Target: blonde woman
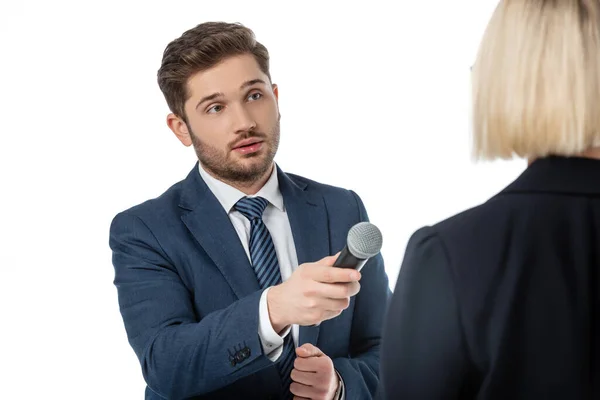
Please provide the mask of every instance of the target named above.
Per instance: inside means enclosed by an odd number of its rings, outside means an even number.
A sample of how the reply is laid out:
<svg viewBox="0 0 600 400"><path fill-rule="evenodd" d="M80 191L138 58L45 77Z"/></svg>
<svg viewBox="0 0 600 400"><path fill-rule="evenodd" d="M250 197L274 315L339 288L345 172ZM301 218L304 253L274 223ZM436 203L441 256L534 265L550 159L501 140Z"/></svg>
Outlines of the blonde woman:
<svg viewBox="0 0 600 400"><path fill-rule="evenodd" d="M507 159L516 156L529 161L526 170L508 187L483 204L437 224L420 229L410 238L385 324L381 367L384 399L600 399L600 2L596 0L503 0L499 4L485 32L473 70L473 102L474 152L477 159Z"/></svg>

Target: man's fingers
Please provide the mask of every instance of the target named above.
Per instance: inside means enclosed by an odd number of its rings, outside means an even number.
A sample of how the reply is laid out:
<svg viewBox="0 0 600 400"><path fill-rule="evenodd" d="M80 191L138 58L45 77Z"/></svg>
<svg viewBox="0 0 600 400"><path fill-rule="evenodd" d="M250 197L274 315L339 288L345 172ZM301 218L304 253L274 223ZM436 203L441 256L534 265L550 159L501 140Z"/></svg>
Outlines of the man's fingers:
<svg viewBox="0 0 600 400"><path fill-rule="evenodd" d="M319 301L319 305L324 311L333 313L340 312L348 308L350 302L350 298L345 298L341 299L322 299Z"/></svg>
<svg viewBox="0 0 600 400"><path fill-rule="evenodd" d="M300 398L305 398L310 399L312 398L315 391L313 387L311 386L304 385L296 382L292 382L290 386L290 390L294 395L299 397Z"/></svg>
<svg viewBox="0 0 600 400"><path fill-rule="evenodd" d="M341 283L326 283L316 282L313 287L315 292L321 297L333 299L342 299L352 297L356 295L360 291L360 287L361 287L359 282Z"/></svg>
<svg viewBox="0 0 600 400"><path fill-rule="evenodd" d="M322 317L321 322L331 319L332 319L338 316L342 313L342 310L338 310L340 311L325 311Z"/></svg>
<svg viewBox="0 0 600 400"><path fill-rule="evenodd" d="M298 356L294 361L294 369L295 369L302 372L312 373L316 373L317 371L317 367L314 362L314 358L310 357Z"/></svg>
<svg viewBox="0 0 600 400"><path fill-rule="evenodd" d="M295 369L293 369L291 373L291 377L293 381L304 385L310 386L314 384L315 380L316 373L314 372L306 372Z"/></svg>
<svg viewBox="0 0 600 400"><path fill-rule="evenodd" d="M314 264L309 268L307 270L311 279L312 279L318 282L327 283L343 283L356 282L360 280L361 276L360 272L352 269L344 268L340 268L319 264Z"/></svg>

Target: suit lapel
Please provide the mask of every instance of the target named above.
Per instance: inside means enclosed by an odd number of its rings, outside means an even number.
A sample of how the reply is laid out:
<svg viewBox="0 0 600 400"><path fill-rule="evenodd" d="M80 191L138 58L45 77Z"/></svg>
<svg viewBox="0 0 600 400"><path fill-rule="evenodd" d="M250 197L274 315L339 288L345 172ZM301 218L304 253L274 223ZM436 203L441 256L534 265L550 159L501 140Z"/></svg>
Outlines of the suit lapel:
<svg viewBox="0 0 600 400"><path fill-rule="evenodd" d="M201 177L196 164L182 184L182 193L179 206L185 210L181 218L183 222L220 271L238 298L242 298L261 289L256 276L227 214ZM316 261L331 254L327 213L323 198L304 183L291 178L277 167L279 185L290 224L299 264ZM305 343L317 344L320 326L301 327L299 329L299 346Z"/></svg>
<svg viewBox="0 0 600 400"><path fill-rule="evenodd" d="M226 212L201 177L197 165L183 182L180 207L186 209L181 218L192 234L218 268L239 299L260 290L257 279L237 234Z"/></svg>
<svg viewBox="0 0 600 400"><path fill-rule="evenodd" d="M331 253L328 230L328 221L326 209L323 198L304 183L296 182L278 168L278 178L280 190L282 194L285 207L291 227L299 265L308 262L315 262ZM319 326L308 327L302 326L299 329L299 346L305 343L316 345L319 333Z"/></svg>

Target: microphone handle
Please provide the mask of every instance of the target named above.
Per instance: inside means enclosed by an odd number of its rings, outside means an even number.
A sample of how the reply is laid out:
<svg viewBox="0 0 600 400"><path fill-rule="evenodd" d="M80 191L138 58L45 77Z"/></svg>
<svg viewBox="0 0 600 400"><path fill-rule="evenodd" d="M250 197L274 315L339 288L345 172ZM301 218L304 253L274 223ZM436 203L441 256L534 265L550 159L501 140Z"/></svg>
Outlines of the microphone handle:
<svg viewBox="0 0 600 400"><path fill-rule="evenodd" d="M369 259L362 259L358 258L351 254L349 250L348 251L348 246L345 246L338 257L333 265L334 267L343 268L351 268L360 271L365 264ZM319 324L321 323L309 325L309 326L313 327L321 325Z"/></svg>
<svg viewBox="0 0 600 400"><path fill-rule="evenodd" d="M358 258L351 254L347 246L345 246L338 257L333 265L334 267L355 269L359 272L368 260L369 259L362 259Z"/></svg>

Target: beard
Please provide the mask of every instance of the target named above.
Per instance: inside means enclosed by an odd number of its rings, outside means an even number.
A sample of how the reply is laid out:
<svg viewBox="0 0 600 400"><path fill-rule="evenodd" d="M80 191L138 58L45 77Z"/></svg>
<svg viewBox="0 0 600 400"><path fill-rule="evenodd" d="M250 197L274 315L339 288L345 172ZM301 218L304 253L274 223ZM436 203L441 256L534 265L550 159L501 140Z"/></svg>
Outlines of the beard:
<svg viewBox="0 0 600 400"><path fill-rule="evenodd" d="M203 142L199 137L194 134L189 125L187 126L189 131L193 146L199 160L204 168L217 178L223 181L246 185L251 184L261 179L270 169L279 146L280 132L280 123L278 119L276 123L269 134L254 131L250 131L240 135L234 142L230 143L225 151ZM231 151L239 141L255 137L263 141L263 148L259 152L240 156L242 160L253 159L252 162L247 164L239 160L233 159Z"/></svg>

